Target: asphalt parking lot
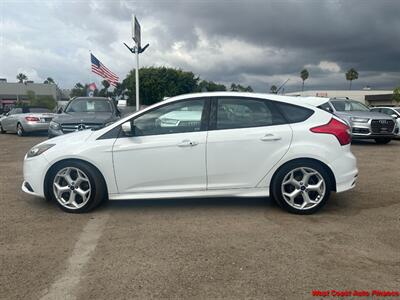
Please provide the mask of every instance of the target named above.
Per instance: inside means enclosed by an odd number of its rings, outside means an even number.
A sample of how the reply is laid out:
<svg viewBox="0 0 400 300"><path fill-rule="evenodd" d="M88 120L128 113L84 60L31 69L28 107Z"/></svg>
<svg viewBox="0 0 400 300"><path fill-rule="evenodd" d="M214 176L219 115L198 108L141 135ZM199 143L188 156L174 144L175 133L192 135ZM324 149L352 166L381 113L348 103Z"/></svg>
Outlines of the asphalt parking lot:
<svg viewBox="0 0 400 300"><path fill-rule="evenodd" d="M400 141L393 141L387 145L377 145L371 142L353 144L353 153L357 156L360 173L357 187L351 191L333 196L325 209L313 216L291 215L281 210L268 199L220 199L128 201L112 201L92 213L80 215L64 213L51 203L25 194L20 189L22 178L22 161L27 149L46 138L39 136L21 137L11 134L2 134L0 138L0 213L1 219L0 252L1 262L0 299L39 299L43 297L68 299L173 298L286 298L290 299L311 298L311 291L317 289L356 290L398 290L400 285Z"/></svg>

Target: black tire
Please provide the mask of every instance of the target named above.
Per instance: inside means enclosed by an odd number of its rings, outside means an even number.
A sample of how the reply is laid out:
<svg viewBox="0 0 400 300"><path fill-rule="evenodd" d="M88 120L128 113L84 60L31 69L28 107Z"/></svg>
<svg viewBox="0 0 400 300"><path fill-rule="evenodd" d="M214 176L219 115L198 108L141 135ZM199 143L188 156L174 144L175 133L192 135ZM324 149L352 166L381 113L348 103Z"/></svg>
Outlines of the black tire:
<svg viewBox="0 0 400 300"><path fill-rule="evenodd" d="M79 161L65 161L58 164L50 170L50 173L46 176L45 193L47 200L53 201L64 211L70 213L85 213L90 211L100 205L103 201L107 199L107 191L106 184L103 177L99 171L91 165L87 163ZM90 183L91 189L91 194L88 201L83 207L75 209L68 208L62 205L57 199L54 193L53 188L53 183L57 173L61 170L68 167L76 168L84 172L87 176Z"/></svg>
<svg viewBox="0 0 400 300"><path fill-rule="evenodd" d="M376 138L375 141L377 144L387 144L393 139L389 138Z"/></svg>
<svg viewBox="0 0 400 300"><path fill-rule="evenodd" d="M20 124L22 123L18 123L17 126L17 135L21 137L25 135L26 134L24 130L22 125Z"/></svg>
<svg viewBox="0 0 400 300"><path fill-rule="evenodd" d="M3 134L7 132L3 129L3 128L0 122L0 133Z"/></svg>
<svg viewBox="0 0 400 300"><path fill-rule="evenodd" d="M290 162L282 166L275 174L271 183L270 193L272 197L279 206L290 213L304 215L312 214L316 212L322 208L326 203L330 196L331 188L331 180L329 175L323 165L317 162L312 161L308 160L299 160ZM283 181L288 174L294 170L299 168L310 168L316 171L320 174L324 181L325 187L325 191L324 195L321 199L316 206L306 209L299 209L292 206L288 204L284 198L282 191L282 187Z"/></svg>

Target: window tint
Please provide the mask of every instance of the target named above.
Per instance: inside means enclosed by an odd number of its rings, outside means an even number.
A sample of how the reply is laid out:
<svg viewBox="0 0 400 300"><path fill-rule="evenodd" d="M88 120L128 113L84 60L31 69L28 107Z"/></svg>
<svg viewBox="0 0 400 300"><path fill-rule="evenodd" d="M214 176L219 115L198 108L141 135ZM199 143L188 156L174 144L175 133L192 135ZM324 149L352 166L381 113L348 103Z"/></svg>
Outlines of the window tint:
<svg viewBox="0 0 400 300"><path fill-rule="evenodd" d="M394 114L395 113L391 110L393 109L383 108L382 107L381 112L385 114L390 115Z"/></svg>
<svg viewBox="0 0 400 300"><path fill-rule="evenodd" d="M134 129L135 131L134 135L136 136L155 135L189 132L201 131L201 122L205 100L189 100L166 105L148 112L133 120Z"/></svg>
<svg viewBox="0 0 400 300"><path fill-rule="evenodd" d="M308 119L314 112L313 110L295 105L279 102L275 103L277 105L287 121L290 123L293 123L302 122Z"/></svg>
<svg viewBox="0 0 400 300"><path fill-rule="evenodd" d="M223 98L218 100L216 129L230 129L237 128L256 127L283 124L285 123L285 121L277 109L268 101L252 99L238 98Z"/></svg>

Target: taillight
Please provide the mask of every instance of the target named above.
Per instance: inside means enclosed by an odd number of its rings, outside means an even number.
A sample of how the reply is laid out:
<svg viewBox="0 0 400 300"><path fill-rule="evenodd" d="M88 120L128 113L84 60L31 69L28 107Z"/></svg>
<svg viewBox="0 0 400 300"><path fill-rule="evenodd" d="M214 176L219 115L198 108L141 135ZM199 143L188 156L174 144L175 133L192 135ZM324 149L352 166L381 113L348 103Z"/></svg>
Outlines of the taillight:
<svg viewBox="0 0 400 300"><path fill-rule="evenodd" d="M40 119L36 117L28 116L24 118L28 121L40 121Z"/></svg>
<svg viewBox="0 0 400 300"><path fill-rule="evenodd" d="M333 117L327 124L311 128L310 130L315 133L330 134L334 135L337 139L341 145L346 145L350 143L351 141L350 129L347 125L342 122L337 120Z"/></svg>

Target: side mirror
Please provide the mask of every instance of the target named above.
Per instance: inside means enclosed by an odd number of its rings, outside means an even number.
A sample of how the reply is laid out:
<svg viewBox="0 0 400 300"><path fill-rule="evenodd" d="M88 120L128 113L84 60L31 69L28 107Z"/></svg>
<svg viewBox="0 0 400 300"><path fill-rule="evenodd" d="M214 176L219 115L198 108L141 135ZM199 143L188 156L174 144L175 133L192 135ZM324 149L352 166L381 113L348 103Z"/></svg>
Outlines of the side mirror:
<svg viewBox="0 0 400 300"><path fill-rule="evenodd" d="M126 122L121 125L122 130L126 136L132 136L132 128L131 121L128 121Z"/></svg>
<svg viewBox="0 0 400 300"><path fill-rule="evenodd" d="M399 118L398 115L394 114L392 114L391 117L393 117L395 119Z"/></svg>
<svg viewBox="0 0 400 300"><path fill-rule="evenodd" d="M63 112L63 108L61 107L57 110L57 114L61 114Z"/></svg>
<svg viewBox="0 0 400 300"><path fill-rule="evenodd" d="M10 114L10 112L8 112L4 115L7 116L11 115Z"/></svg>

